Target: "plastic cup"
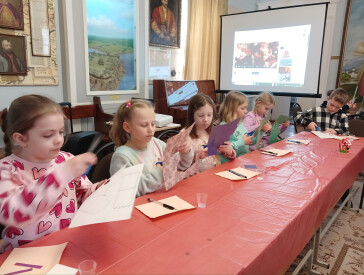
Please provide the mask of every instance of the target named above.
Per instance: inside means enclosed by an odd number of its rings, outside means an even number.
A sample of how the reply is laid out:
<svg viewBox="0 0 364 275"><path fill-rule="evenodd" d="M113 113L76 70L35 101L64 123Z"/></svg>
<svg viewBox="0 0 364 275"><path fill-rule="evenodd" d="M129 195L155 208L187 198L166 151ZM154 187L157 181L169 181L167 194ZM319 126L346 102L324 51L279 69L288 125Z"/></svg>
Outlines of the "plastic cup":
<svg viewBox="0 0 364 275"><path fill-rule="evenodd" d="M96 261L92 260L83 260L78 266L78 268L79 274L83 275L84 274L96 274L96 269L97 265Z"/></svg>
<svg viewBox="0 0 364 275"><path fill-rule="evenodd" d="M207 193L197 193L197 199L198 207L201 208L205 208L206 206L207 199L208 195Z"/></svg>
<svg viewBox="0 0 364 275"><path fill-rule="evenodd" d="M265 176L265 169L261 168L256 170L259 174L257 176L258 181L259 180L263 180Z"/></svg>

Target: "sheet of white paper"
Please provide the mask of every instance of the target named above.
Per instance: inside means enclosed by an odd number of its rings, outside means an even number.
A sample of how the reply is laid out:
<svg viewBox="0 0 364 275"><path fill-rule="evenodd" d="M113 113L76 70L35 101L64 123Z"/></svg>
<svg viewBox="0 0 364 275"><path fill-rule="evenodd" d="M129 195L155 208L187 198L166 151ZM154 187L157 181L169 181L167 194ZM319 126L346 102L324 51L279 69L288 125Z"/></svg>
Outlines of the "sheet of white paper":
<svg viewBox="0 0 364 275"><path fill-rule="evenodd" d="M76 213L69 227L71 228L91 224L130 219L136 194L144 164L140 164L126 168L122 168L110 178L110 181L102 186L86 199Z"/></svg>
<svg viewBox="0 0 364 275"><path fill-rule="evenodd" d="M61 264L57 264L46 274L55 274L53 275L60 274L69 274L73 275L77 274L78 270L78 269L70 267Z"/></svg>
<svg viewBox="0 0 364 275"><path fill-rule="evenodd" d="M45 274L55 265L59 262L67 243L62 243L64 244L50 246L17 248L13 249L10 254L4 262L0 268L0 274L5 274L19 271L17 272L23 271L27 269L32 269L23 274ZM38 266L41 268L30 268L25 266Z"/></svg>
<svg viewBox="0 0 364 275"><path fill-rule="evenodd" d="M312 141L310 140L304 140L291 138L287 138L287 143L296 144L302 144L307 145Z"/></svg>
<svg viewBox="0 0 364 275"><path fill-rule="evenodd" d="M311 131L311 133L315 134L317 136L322 139L336 139L341 140L345 138L348 138L354 140L360 139L359 138L352 136L341 136L337 135L329 134L319 131Z"/></svg>

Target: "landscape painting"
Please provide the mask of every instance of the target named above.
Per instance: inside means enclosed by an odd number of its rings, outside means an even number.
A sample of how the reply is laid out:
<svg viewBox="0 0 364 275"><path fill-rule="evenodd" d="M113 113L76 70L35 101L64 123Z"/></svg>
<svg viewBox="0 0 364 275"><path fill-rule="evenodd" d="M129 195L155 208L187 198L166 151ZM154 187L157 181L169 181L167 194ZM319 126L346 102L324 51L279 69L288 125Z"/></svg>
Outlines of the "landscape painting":
<svg viewBox="0 0 364 275"><path fill-rule="evenodd" d="M115 93L115 91L128 91L137 89L136 70L136 28L135 24L136 20L136 5L135 1L129 0L121 0L117 1L111 0L86 0L87 24L88 46L89 88L91 92Z"/></svg>
<svg viewBox="0 0 364 275"><path fill-rule="evenodd" d="M347 11L342 43L340 62L337 81L337 86L345 89L349 92L350 96L357 106L359 108L362 103L363 98L357 90L359 80L364 73L364 34L363 30L364 22L364 1L360 0L349 0L347 4Z"/></svg>

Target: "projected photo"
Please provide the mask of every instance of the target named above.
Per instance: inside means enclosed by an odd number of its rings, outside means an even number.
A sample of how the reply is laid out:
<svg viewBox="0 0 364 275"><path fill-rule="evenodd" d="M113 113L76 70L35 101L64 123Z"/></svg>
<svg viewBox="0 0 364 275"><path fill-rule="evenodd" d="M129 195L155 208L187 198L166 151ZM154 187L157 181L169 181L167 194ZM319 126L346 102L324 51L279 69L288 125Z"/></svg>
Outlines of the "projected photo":
<svg viewBox="0 0 364 275"><path fill-rule="evenodd" d="M311 25L303 25L301 26L295 26L278 28L243 31L236 31L234 37L234 48L232 78L232 85L239 85L268 86L289 86L301 87L304 85Z"/></svg>
<svg viewBox="0 0 364 275"><path fill-rule="evenodd" d="M236 47L235 56L235 68L277 68L277 62L279 42L275 41L273 42L266 42L244 43L237 43Z"/></svg>

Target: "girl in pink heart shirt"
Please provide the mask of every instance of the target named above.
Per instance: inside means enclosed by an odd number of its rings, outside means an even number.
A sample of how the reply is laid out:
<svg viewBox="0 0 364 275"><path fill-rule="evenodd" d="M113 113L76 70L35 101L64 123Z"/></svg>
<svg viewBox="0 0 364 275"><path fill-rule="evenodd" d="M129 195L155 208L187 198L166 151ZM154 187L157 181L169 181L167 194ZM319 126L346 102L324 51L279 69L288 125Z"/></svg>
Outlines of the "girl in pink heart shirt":
<svg viewBox="0 0 364 275"><path fill-rule="evenodd" d="M0 221L5 227L2 233L3 240L0 248L0 252L7 251L68 226L75 214L80 204L102 183L93 185L85 176L81 176L89 166L96 163L96 156L90 152L76 156L60 151L64 141L63 135L64 121L64 115L60 106L48 98L37 95L28 95L17 98L13 101L10 107L2 112L2 127L6 149L6 157L0 160Z"/></svg>

